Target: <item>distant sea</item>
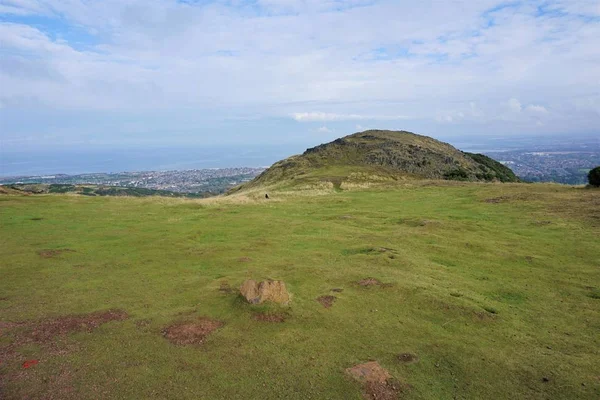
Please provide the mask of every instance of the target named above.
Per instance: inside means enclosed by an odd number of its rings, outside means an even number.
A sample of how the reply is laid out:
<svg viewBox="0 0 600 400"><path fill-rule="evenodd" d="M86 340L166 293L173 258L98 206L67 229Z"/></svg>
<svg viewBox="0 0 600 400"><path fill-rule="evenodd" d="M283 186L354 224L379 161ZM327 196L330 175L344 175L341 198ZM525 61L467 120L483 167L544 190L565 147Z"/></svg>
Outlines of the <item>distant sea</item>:
<svg viewBox="0 0 600 400"><path fill-rule="evenodd" d="M238 167L258 167L269 166L279 160L304 151L307 146L300 145L296 146L256 146L250 147L168 148L120 149L115 150L109 149L77 150L73 149L27 152L9 152L0 150L0 176L16 176L70 174L145 171L187 170L194 169Z"/></svg>

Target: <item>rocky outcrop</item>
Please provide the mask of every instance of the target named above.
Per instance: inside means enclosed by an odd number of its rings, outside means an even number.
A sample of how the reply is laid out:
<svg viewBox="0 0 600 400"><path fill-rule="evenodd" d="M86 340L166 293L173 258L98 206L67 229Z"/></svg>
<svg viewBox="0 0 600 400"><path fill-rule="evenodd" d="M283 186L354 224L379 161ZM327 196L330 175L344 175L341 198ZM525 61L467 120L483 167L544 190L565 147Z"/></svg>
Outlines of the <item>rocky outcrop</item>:
<svg viewBox="0 0 600 400"><path fill-rule="evenodd" d="M288 304L290 300L290 296L283 281L269 280L263 281L259 283L252 279L248 279L241 285L240 290L241 295L251 304L260 304L267 301L282 304Z"/></svg>

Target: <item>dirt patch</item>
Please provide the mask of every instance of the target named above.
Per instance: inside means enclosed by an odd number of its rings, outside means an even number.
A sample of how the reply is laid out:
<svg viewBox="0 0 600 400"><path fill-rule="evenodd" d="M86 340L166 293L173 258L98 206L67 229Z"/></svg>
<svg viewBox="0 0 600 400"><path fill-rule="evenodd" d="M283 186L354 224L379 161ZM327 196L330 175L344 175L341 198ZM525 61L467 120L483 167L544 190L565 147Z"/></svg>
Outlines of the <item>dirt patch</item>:
<svg viewBox="0 0 600 400"><path fill-rule="evenodd" d="M327 295L323 295L325 296L321 296L316 299L324 308L330 308L336 300L336 298L335 296Z"/></svg>
<svg viewBox="0 0 600 400"><path fill-rule="evenodd" d="M38 255L44 258L52 258L61 254L71 252L75 252L75 250L69 249L44 249L46 250L42 250L38 251Z"/></svg>
<svg viewBox="0 0 600 400"><path fill-rule="evenodd" d="M249 262L253 260L249 257L241 257L237 260L240 262Z"/></svg>
<svg viewBox="0 0 600 400"><path fill-rule="evenodd" d="M233 292L234 290L229 284L229 283L225 281L226 282L221 282L218 291L222 293L228 294Z"/></svg>
<svg viewBox="0 0 600 400"><path fill-rule="evenodd" d="M343 292L343 290L345 289L341 288L334 288L330 290L337 293L339 293Z"/></svg>
<svg viewBox="0 0 600 400"><path fill-rule="evenodd" d="M253 315L253 319L254 319L261 322L278 323L282 323L286 321L287 315L282 313L257 313Z"/></svg>
<svg viewBox="0 0 600 400"><path fill-rule="evenodd" d="M40 221L44 219L45 218L37 217L33 217L35 218L30 218L31 221Z"/></svg>
<svg viewBox="0 0 600 400"><path fill-rule="evenodd" d="M505 202L509 200L509 197L505 196L499 196L501 197L490 198L483 200L487 203L495 204Z"/></svg>
<svg viewBox="0 0 600 400"><path fill-rule="evenodd" d="M356 380L363 382L374 382L385 383L388 379L392 378L388 371L383 368L378 362L374 361L370 361L370 362L359 364L353 367L346 369L346 373Z"/></svg>
<svg viewBox="0 0 600 400"><path fill-rule="evenodd" d="M101 311L88 314L80 315L65 316L52 319L48 319L33 323L28 324L28 328L23 334L23 338L33 342L45 343L60 335L65 335L69 333L83 331L90 332L97 328L101 325L113 321L121 321L128 318L128 314L123 310L116 310Z"/></svg>
<svg viewBox="0 0 600 400"><path fill-rule="evenodd" d="M382 284L380 281L374 278L365 278L357 282L361 286L367 287L372 286L378 286Z"/></svg>
<svg viewBox="0 0 600 400"><path fill-rule="evenodd" d="M402 353L397 356L398 361L403 362L401 363L409 364L418 362L419 358L414 354L410 353Z"/></svg>
<svg viewBox="0 0 600 400"><path fill-rule="evenodd" d="M371 400L397 400L400 393L406 390L406 386L397 381L393 379L390 379L384 383L376 382L368 382L364 385L364 389L363 398Z"/></svg>
<svg viewBox="0 0 600 400"><path fill-rule="evenodd" d="M224 326L223 322L204 317L192 322L180 322L167 327L162 332L163 336L172 343L178 345L183 345L202 344L209 335L216 330Z"/></svg>
<svg viewBox="0 0 600 400"><path fill-rule="evenodd" d="M380 400L397 400L400 393L407 389L408 385L403 384L391 376L387 370L382 367L375 360L346 369L346 373L354 379L363 384L363 395L365 399Z"/></svg>

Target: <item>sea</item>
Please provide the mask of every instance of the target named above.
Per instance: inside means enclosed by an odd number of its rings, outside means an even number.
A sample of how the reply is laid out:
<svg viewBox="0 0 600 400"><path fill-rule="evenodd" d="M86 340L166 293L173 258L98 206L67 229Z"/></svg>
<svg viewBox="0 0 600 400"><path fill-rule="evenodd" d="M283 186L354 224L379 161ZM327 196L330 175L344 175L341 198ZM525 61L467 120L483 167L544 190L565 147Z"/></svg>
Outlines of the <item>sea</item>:
<svg viewBox="0 0 600 400"><path fill-rule="evenodd" d="M305 150L306 146L302 145L270 146L257 146L197 147L158 148L106 149L61 149L26 151L4 151L0 149L0 176L27 176L69 174L131 172L138 171L161 171L240 167L265 167L291 155L301 153Z"/></svg>

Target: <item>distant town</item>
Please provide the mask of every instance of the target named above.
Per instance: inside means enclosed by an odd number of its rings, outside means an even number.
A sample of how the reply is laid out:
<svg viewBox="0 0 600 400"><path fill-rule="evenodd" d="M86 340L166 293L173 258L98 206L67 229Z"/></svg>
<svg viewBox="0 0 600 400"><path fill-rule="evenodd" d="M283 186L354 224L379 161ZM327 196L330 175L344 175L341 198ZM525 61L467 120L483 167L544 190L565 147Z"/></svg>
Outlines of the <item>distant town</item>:
<svg viewBox="0 0 600 400"><path fill-rule="evenodd" d="M587 183L587 173L593 168L600 165L600 146L590 147L583 149L576 149L559 151L550 149L546 150L524 151L520 150L516 151L492 152L485 153L489 156L511 168L516 175L526 182L554 182L566 184L583 184Z"/></svg>
<svg viewBox="0 0 600 400"><path fill-rule="evenodd" d="M232 187L251 180L262 172L265 168L241 167L237 168L200 169L177 171L153 171L135 172L101 173L70 175L63 174L36 176L0 177L0 184L30 184L34 183L75 185L80 184L88 184L109 186L141 188L186 193L207 193L218 194L223 193Z"/></svg>
<svg viewBox="0 0 600 400"><path fill-rule="evenodd" d="M221 194L233 187L251 180L267 168L238 167L232 168L198 169L175 171L157 171L102 173L94 173L71 175L64 174L9 177L0 177L0 184L31 184L35 183L52 184L86 184L119 187L139 188L184 193ZM563 143L536 145L530 143L520 149L512 149L501 151L482 151L483 153L508 166L525 182L554 182L566 184L586 184L589 170L600 165L600 142L589 141L585 143L571 144Z"/></svg>

